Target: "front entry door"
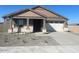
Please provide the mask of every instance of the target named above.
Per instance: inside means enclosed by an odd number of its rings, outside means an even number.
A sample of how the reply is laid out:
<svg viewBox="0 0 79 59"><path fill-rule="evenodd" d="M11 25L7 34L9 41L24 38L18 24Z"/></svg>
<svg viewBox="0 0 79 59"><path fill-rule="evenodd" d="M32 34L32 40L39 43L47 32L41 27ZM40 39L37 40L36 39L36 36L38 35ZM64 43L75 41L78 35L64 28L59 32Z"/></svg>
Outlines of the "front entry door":
<svg viewBox="0 0 79 59"><path fill-rule="evenodd" d="M34 19L33 22L33 32L41 32L42 30L42 24L43 20L41 19Z"/></svg>

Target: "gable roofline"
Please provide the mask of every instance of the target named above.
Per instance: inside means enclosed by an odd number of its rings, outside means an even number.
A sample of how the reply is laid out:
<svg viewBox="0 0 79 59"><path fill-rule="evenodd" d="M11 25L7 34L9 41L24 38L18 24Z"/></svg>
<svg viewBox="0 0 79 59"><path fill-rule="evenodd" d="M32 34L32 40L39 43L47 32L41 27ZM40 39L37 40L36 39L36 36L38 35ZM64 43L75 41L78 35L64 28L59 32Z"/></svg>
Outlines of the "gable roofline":
<svg viewBox="0 0 79 59"><path fill-rule="evenodd" d="M11 13L3 16L2 18L10 17L18 14L22 13L26 11L29 11L29 9L21 9L23 10L19 10Z"/></svg>
<svg viewBox="0 0 79 59"><path fill-rule="evenodd" d="M4 18L8 17L12 17L13 16L27 11L31 11L41 16L46 18L46 16L41 14L34 11L32 10L38 8L39 8L39 7L44 9L45 10L46 10L54 14L67 20L68 20L66 17L62 16L57 13L51 11L45 8L40 6L35 6L37 7L34 7L30 9L24 9L11 13L4 16L2 17Z"/></svg>
<svg viewBox="0 0 79 59"><path fill-rule="evenodd" d="M49 10L43 7L40 6L40 5L32 8L33 9L35 9L41 7L39 8L43 8L43 9L48 11L54 14L67 20L69 19L55 12Z"/></svg>
<svg viewBox="0 0 79 59"><path fill-rule="evenodd" d="M43 17L46 18L46 17L36 12L31 9L24 9L22 10L21 10L8 14L4 16L3 17L3 18L10 17L11 17L18 14L28 11L30 11L34 13Z"/></svg>

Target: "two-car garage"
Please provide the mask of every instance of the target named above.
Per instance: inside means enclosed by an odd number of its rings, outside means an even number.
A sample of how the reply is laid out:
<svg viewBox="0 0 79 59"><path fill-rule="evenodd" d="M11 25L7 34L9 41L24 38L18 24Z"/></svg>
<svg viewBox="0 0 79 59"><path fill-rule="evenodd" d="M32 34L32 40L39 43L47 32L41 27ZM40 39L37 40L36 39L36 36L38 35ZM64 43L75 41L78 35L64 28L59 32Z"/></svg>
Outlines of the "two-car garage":
<svg viewBox="0 0 79 59"><path fill-rule="evenodd" d="M68 28L64 26L68 24L63 23L65 22L63 21L48 21L46 25L48 33L49 32L61 32L68 31L64 29L68 29Z"/></svg>

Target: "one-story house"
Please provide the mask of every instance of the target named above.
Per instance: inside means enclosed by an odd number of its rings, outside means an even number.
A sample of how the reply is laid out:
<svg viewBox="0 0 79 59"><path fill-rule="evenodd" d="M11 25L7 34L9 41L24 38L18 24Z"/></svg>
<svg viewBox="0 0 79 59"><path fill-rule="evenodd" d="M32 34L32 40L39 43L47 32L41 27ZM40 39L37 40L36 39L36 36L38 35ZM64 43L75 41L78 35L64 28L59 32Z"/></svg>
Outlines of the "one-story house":
<svg viewBox="0 0 79 59"><path fill-rule="evenodd" d="M68 27L68 23L67 25L68 21L67 23L68 19L67 18L56 13L45 8L40 6L36 6L36 7L30 9L26 9L15 12L7 15L3 16L4 20L4 26L5 24L4 28L6 28L9 33L18 32L54 32L54 31L58 32L62 32L67 31Z"/></svg>

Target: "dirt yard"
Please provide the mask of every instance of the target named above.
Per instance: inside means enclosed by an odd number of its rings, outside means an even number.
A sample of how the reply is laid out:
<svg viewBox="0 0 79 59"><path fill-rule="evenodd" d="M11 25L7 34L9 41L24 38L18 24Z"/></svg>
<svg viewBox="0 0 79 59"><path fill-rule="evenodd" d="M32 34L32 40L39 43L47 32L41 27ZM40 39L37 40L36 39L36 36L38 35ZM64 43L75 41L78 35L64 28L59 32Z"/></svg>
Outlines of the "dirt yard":
<svg viewBox="0 0 79 59"><path fill-rule="evenodd" d="M0 33L0 52L3 53L1 52L7 53L5 52L13 53L11 52L15 53L13 52L19 53L23 52L26 53L24 52L28 53L26 52L31 53L36 53L41 52L39 53L43 52L41 53L45 52L43 53L50 53L48 52L53 53L60 53L58 52L63 53L70 53L68 52L75 53L79 53L79 34L77 33L62 32L55 32L47 34L39 33L32 33L26 34L28 33L24 34L12 34L4 33Z"/></svg>
<svg viewBox="0 0 79 59"><path fill-rule="evenodd" d="M0 33L0 46L47 46L58 45L60 44L55 41L57 40L55 40L49 36L36 36L36 35L32 33L20 34L12 34L4 33Z"/></svg>

